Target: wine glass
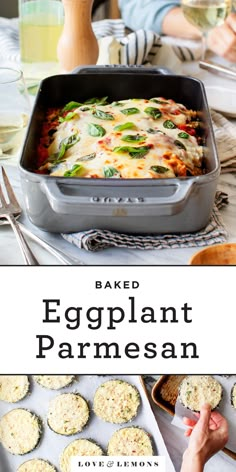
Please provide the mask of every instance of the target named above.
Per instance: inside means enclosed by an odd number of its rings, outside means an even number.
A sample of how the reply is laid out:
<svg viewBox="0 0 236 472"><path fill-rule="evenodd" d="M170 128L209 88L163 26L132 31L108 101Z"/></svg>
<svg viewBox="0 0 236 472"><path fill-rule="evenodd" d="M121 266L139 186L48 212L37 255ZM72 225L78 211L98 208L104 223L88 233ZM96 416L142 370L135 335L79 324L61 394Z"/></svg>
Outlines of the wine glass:
<svg viewBox="0 0 236 472"><path fill-rule="evenodd" d="M223 24L226 18L230 12L232 7L232 0L181 0L181 5L185 18L192 24L202 31L202 53L201 60L204 60L206 51L207 39L207 35L210 30L217 26Z"/></svg>
<svg viewBox="0 0 236 472"><path fill-rule="evenodd" d="M30 103L23 77L22 72L14 69L0 67L0 159L6 159L18 156L20 150L23 143L27 125L29 120L30 110Z"/></svg>

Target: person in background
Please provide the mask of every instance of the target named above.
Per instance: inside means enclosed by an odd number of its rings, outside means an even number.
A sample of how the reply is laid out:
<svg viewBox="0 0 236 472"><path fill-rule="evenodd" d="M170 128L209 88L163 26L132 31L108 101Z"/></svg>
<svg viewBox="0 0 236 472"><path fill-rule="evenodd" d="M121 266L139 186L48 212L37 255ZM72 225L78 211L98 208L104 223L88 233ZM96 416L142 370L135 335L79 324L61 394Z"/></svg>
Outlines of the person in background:
<svg viewBox="0 0 236 472"><path fill-rule="evenodd" d="M184 453L181 472L203 472L206 463L210 458L224 447L228 440L228 424L225 418L217 411L211 411L211 406L205 403L201 410L198 421L191 420L188 418L184 418L183 421L189 428L185 431L185 435L190 438L188 447Z"/></svg>
<svg viewBox="0 0 236 472"><path fill-rule="evenodd" d="M201 37L199 30L189 23L185 18L180 7L180 1L156 0L119 0L119 7L126 26L133 30L144 29L152 30L160 34L168 35L188 39L200 39ZM236 62L236 13L231 13L227 18L224 24L215 28L209 32L208 39L208 48L218 55L222 56L231 62Z"/></svg>

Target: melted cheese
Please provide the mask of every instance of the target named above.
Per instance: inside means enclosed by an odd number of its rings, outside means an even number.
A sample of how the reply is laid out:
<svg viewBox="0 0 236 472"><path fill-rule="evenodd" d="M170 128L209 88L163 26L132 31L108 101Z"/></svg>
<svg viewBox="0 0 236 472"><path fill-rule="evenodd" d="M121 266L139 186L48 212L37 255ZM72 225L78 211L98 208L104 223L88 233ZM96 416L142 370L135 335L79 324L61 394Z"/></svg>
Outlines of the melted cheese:
<svg viewBox="0 0 236 472"><path fill-rule="evenodd" d="M49 170L52 176L62 176L76 165L81 164L81 168L75 176L89 178L102 178L106 177L119 178L165 178L186 175L188 170L193 173L201 168L203 155L203 147L199 146L196 137L190 135L186 138L179 137L181 130L177 126L189 124L190 112L182 104L177 104L172 100L167 100L163 103L156 103L150 100L137 99L119 101L119 107L111 104L103 106L99 105L80 107L74 110L72 118L59 124L53 136L53 140L48 149L49 157L60 151L62 141L75 134L80 139L74 145L67 149L62 159L55 165L45 163L39 170ZM115 148L124 147L139 148L143 146L148 146L148 150L144 157L130 155L129 151L117 152ZM89 128L90 124L102 126L105 132L104 136L96 137L90 135ZM100 119L93 114L97 110L110 114L114 118L110 120ZM155 120L147 111L151 107L161 111L161 116ZM128 123L134 123L134 128L117 131L115 127ZM127 142L122 140L127 136L141 136L144 140ZM127 115L121 112L130 108L136 108L138 113ZM166 125L168 119L176 126L170 129ZM105 171L113 168L111 175ZM90 156L89 160L84 160L84 156Z"/></svg>

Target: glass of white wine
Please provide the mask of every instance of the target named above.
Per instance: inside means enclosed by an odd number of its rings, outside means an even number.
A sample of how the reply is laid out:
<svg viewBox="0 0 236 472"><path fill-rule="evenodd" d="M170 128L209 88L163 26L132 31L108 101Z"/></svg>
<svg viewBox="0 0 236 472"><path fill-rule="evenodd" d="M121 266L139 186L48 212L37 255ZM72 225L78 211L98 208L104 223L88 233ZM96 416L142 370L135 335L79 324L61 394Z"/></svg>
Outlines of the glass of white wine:
<svg viewBox="0 0 236 472"><path fill-rule="evenodd" d="M202 51L202 55L201 59L204 60L206 51L207 35L210 30L217 26L223 24L226 18L230 12L232 7L232 0L181 0L181 4L184 15L189 22L201 30L202 34L202 40L203 44Z"/></svg>
<svg viewBox="0 0 236 472"><path fill-rule="evenodd" d="M24 82L23 75L21 71L9 68L0 68L0 159L6 159L18 156L23 143L27 125L29 120L30 110L30 103L26 87Z"/></svg>

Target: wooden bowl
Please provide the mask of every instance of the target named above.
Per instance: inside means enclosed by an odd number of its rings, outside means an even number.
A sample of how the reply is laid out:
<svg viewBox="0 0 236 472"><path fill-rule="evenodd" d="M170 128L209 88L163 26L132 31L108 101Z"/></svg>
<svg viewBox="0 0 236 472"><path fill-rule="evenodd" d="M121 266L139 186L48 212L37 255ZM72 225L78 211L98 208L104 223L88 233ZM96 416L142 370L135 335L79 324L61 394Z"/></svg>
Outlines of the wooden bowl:
<svg viewBox="0 0 236 472"><path fill-rule="evenodd" d="M199 251L192 256L189 262L189 265L236 265L236 243L229 243L225 244L221 244L210 246L206 248Z"/></svg>

